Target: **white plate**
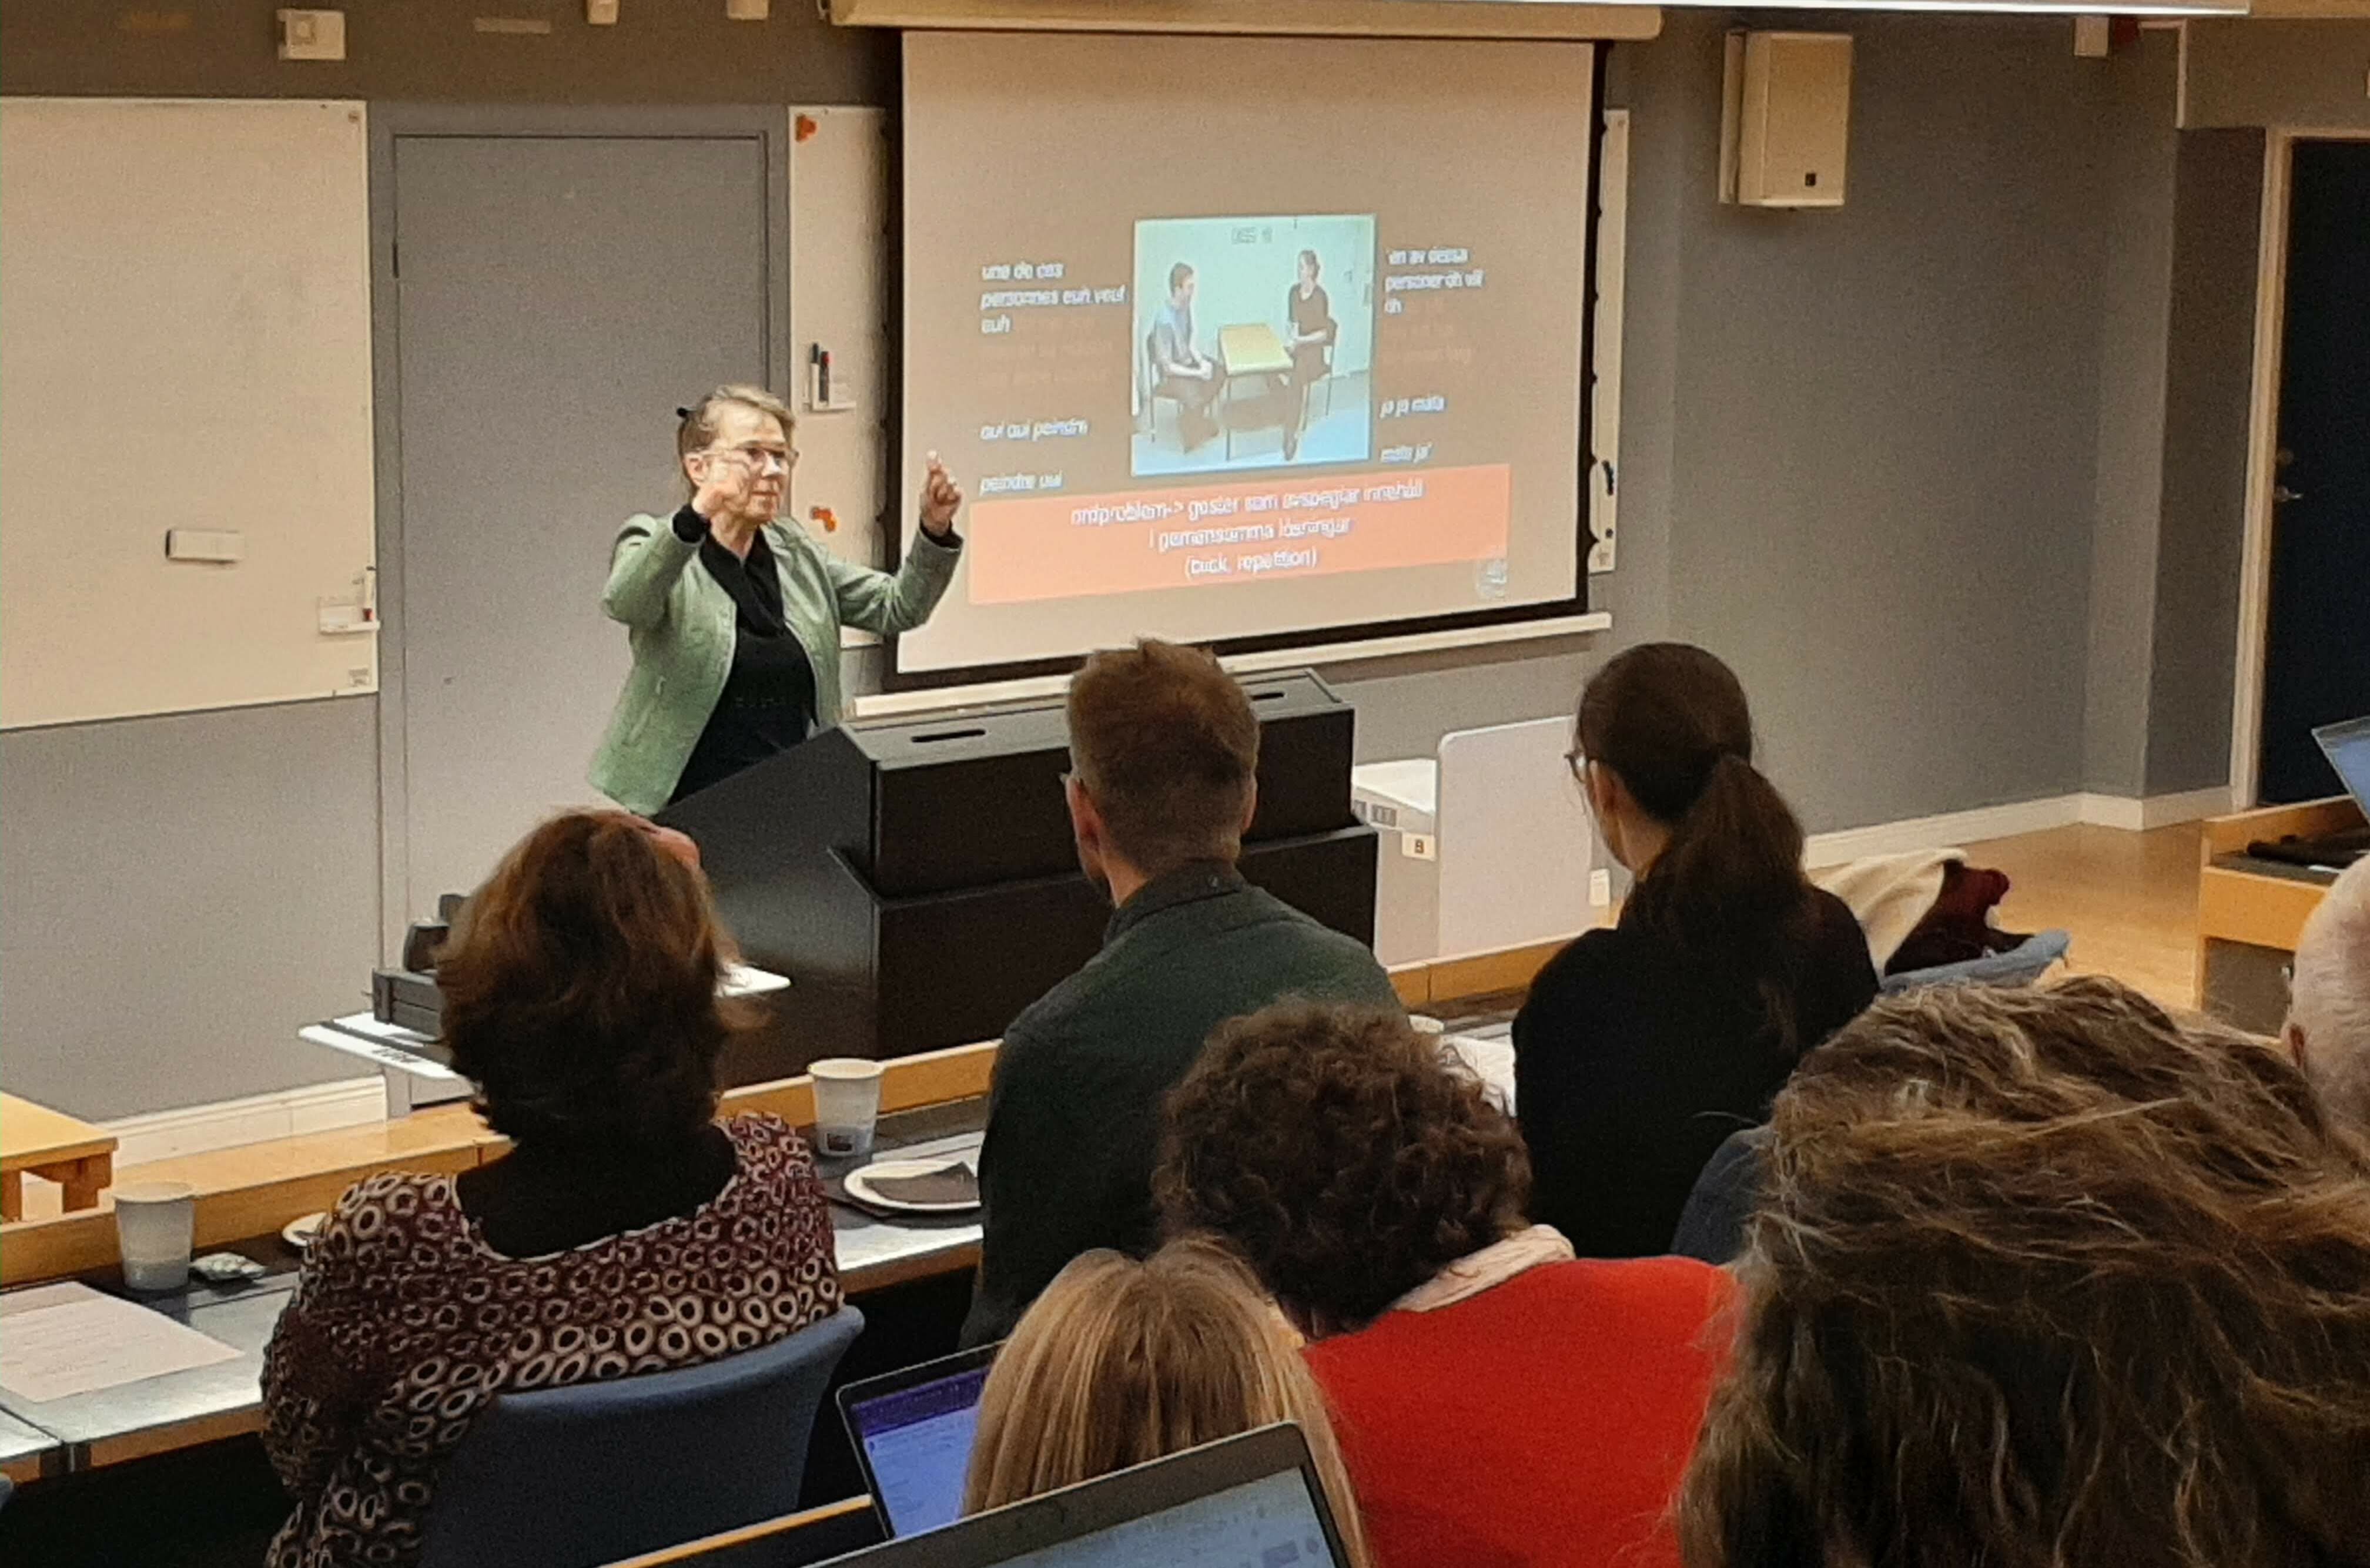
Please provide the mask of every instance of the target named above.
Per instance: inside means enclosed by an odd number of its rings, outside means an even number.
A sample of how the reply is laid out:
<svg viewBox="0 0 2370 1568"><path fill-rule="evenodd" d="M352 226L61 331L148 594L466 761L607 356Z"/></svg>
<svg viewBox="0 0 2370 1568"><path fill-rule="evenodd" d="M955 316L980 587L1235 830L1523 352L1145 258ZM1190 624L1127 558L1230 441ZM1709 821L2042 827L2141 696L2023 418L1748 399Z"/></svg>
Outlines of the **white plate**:
<svg viewBox="0 0 2370 1568"><path fill-rule="evenodd" d="M284 1242L300 1253L306 1252L315 1234L327 1219L327 1212L315 1212L296 1219L283 1228L282 1235Z"/></svg>
<svg viewBox="0 0 2370 1568"><path fill-rule="evenodd" d="M940 1172L956 1163L976 1164L972 1162L942 1158L928 1160L895 1160L876 1162L849 1173L844 1180L850 1194L867 1203L895 1211L924 1215L955 1215L976 1211L981 1206L977 1200L944 1203L918 1203L882 1196L872 1185L872 1178L909 1178Z"/></svg>

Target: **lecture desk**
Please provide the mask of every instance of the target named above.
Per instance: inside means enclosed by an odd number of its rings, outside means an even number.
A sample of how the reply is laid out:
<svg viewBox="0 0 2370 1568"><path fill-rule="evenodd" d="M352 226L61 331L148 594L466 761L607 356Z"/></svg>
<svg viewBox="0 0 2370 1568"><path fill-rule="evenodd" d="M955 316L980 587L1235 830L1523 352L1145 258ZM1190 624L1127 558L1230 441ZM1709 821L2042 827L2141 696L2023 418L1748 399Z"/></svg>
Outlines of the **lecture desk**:
<svg viewBox="0 0 2370 1568"><path fill-rule="evenodd" d="M0 1465L17 1481L98 1468L253 1432L262 1425L260 1379L264 1349L295 1285L298 1255L274 1234L220 1248L251 1256L270 1271L261 1279L218 1288L193 1281L188 1290L142 1300L238 1351L238 1358L37 1404L0 1389ZM975 1219L902 1222L876 1219L834 1200L830 1207L843 1285L850 1297L974 1265L982 1230ZM984 1100L972 1100L884 1116L875 1157L892 1151L908 1159L975 1154L984 1119ZM121 1277L111 1269L87 1276L99 1288L115 1288ZM843 1161L822 1164L827 1181L858 1162ZM0 1295L0 1315L6 1311L7 1295Z"/></svg>
<svg viewBox="0 0 2370 1568"><path fill-rule="evenodd" d="M98 1206L99 1193L110 1185L117 1138L99 1127L14 1095L0 1093L0 1221L20 1219L23 1211L22 1178L27 1173L59 1184L63 1191L63 1209L70 1211L89 1209Z"/></svg>
<svg viewBox="0 0 2370 1568"><path fill-rule="evenodd" d="M2198 910L2200 1001L2204 1010L2236 1026L2264 1036L2279 1033L2287 1009L2287 972L2303 926L2334 879L2334 873L2257 858L2245 853L2250 843L2293 836L2308 839L2363 827L2363 812L2349 797L2340 796L2300 805L2269 807L2208 819L2202 837Z"/></svg>

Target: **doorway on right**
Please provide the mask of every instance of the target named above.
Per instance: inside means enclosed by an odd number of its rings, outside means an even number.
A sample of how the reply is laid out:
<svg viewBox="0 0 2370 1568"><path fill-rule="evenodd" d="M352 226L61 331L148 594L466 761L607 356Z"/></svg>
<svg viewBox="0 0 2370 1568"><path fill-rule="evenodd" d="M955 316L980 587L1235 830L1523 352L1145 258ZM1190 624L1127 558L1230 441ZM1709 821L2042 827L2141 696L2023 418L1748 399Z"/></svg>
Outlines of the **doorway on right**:
<svg viewBox="0 0 2370 1568"><path fill-rule="evenodd" d="M2284 307L2258 742L2257 799L2265 805L2330 796L2342 787L2311 736L2316 727L2370 715L2370 141L2297 141L2293 144Z"/></svg>

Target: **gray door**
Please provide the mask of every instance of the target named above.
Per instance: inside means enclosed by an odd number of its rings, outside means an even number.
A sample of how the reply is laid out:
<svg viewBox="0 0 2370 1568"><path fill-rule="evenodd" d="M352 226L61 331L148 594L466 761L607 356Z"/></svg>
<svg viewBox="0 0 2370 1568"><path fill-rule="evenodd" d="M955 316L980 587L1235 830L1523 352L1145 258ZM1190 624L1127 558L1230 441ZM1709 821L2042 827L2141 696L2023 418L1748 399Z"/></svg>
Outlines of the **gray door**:
<svg viewBox="0 0 2370 1568"><path fill-rule="evenodd" d="M769 155L766 136L429 135L397 132L392 157L400 459L400 589L389 607L389 631L401 639L400 793L405 796L400 916L431 910L438 893L474 887L512 841L554 807L594 799L584 773L629 662L625 634L598 610L611 542L627 516L675 507L674 408L720 382L769 380Z"/></svg>

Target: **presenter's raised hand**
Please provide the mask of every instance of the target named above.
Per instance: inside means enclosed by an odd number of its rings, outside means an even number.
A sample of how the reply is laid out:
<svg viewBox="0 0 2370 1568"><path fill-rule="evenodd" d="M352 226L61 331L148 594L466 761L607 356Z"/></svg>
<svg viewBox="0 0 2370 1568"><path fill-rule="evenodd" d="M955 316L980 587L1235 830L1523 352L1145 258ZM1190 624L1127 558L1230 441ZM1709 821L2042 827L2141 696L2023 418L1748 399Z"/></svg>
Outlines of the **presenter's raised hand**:
<svg viewBox="0 0 2370 1568"><path fill-rule="evenodd" d="M932 538L943 540L951 532L955 517L965 498L935 452L927 456L927 467L920 496L921 526Z"/></svg>
<svg viewBox="0 0 2370 1568"><path fill-rule="evenodd" d="M712 525L719 521L735 521L750 509L754 477L750 464L732 449L712 448L694 460L700 464L696 473L696 489L691 503L694 509Z"/></svg>

